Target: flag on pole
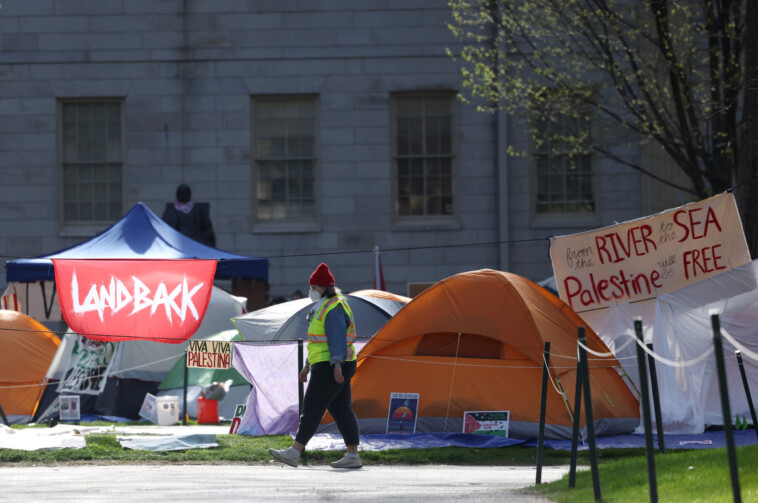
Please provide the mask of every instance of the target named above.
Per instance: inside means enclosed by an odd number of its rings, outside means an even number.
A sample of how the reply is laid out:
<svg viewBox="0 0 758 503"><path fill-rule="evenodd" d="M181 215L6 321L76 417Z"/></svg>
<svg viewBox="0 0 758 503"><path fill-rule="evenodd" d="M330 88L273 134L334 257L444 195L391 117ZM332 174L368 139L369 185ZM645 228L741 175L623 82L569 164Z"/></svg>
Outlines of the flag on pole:
<svg viewBox="0 0 758 503"><path fill-rule="evenodd" d="M386 288L380 254L379 247L375 245L374 249L375 261L375 268L374 289L379 290L386 291Z"/></svg>

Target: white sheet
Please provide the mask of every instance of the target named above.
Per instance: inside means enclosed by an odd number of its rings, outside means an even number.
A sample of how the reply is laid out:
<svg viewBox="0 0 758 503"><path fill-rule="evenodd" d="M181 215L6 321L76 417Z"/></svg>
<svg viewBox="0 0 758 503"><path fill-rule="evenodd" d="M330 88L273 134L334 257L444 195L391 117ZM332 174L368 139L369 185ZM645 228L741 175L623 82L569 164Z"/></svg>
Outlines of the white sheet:
<svg viewBox="0 0 758 503"><path fill-rule="evenodd" d="M605 309L580 314L616 355L619 361L638 389L639 382L635 344L626 344L634 334L633 321L639 315L643 321L645 341L653 343L654 351L664 359L677 362L676 366L660 361L656 361L664 431L670 433L701 433L707 425L723 425L715 358L712 352L713 340L710 312L717 311L720 317L731 411L733 424L735 415L751 418L739 368L734 353L736 346L729 341L730 336L743 350L743 360L754 404L758 402L758 329L758 261L753 261L738 268L643 303L617 305Z"/></svg>

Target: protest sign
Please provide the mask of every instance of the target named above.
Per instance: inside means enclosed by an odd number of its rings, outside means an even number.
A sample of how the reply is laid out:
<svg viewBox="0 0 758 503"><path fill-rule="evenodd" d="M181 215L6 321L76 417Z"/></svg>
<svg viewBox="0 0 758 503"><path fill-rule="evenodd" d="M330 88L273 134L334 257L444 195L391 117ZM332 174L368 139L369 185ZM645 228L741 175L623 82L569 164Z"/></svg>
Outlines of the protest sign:
<svg viewBox="0 0 758 503"><path fill-rule="evenodd" d="M95 340L151 340L168 343L180 343L190 338L197 330L205 314L210 298L216 266L216 260L129 260L109 259L71 260L53 259L56 280L63 318L73 331Z"/></svg>
<svg viewBox="0 0 758 503"><path fill-rule="evenodd" d="M189 342L187 356L187 368L230 369L232 360L231 342L217 341L191 340Z"/></svg>
<svg viewBox="0 0 758 503"><path fill-rule="evenodd" d="M750 256L733 193L724 193L705 200L669 210L650 216L583 233L551 238L550 255L560 298L577 312L592 310L615 304L651 299L749 262Z"/></svg>
<svg viewBox="0 0 758 503"><path fill-rule="evenodd" d="M69 396L59 395L59 418L63 421L67 420L78 421L80 418L80 397L76 395Z"/></svg>
<svg viewBox="0 0 758 503"><path fill-rule="evenodd" d="M396 393L391 393L386 433L396 433L411 434L415 432L417 421L417 416L419 397L419 393Z"/></svg>
<svg viewBox="0 0 758 503"><path fill-rule="evenodd" d="M231 423L229 434L237 434L237 432L241 423L242 418L246 412L247 404L237 404L236 409L235 407L234 417Z"/></svg>
<svg viewBox="0 0 758 503"><path fill-rule="evenodd" d="M463 433L481 434L508 437L510 412L508 411L464 411Z"/></svg>

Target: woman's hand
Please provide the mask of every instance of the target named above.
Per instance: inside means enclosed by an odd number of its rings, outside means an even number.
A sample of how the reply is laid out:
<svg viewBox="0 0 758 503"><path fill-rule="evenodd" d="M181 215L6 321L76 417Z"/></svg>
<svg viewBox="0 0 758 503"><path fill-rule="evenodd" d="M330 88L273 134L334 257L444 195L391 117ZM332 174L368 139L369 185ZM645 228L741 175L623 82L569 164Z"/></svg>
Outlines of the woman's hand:
<svg viewBox="0 0 758 503"><path fill-rule="evenodd" d="M344 378L342 372L341 365L338 364L334 366L334 378L336 383L341 384L344 382Z"/></svg>
<svg viewBox="0 0 758 503"><path fill-rule="evenodd" d="M308 381L309 366L306 366L301 369L299 376L299 380L304 383Z"/></svg>

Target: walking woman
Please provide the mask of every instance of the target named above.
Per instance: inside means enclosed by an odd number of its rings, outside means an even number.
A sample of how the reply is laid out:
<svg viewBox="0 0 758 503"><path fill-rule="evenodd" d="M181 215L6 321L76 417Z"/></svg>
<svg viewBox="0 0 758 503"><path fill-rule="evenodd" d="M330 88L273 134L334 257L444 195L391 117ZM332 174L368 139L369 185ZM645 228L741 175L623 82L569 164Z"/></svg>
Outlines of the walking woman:
<svg viewBox="0 0 758 503"><path fill-rule="evenodd" d="M336 287L334 278L326 264L321 263L312 274L309 281L309 297L315 303L308 316L310 322L308 330L308 357L298 378L306 383L310 372L310 383L305 394L297 433L292 446L282 450L268 449L272 456L285 464L296 467L302 450L315 433L326 410L332 415L347 447L347 453L343 458L330 464L336 468L360 468L362 464L358 454L359 434L357 419L352 408L351 380L356 370L356 351L353 345L356 335L352 313L346 299Z"/></svg>

